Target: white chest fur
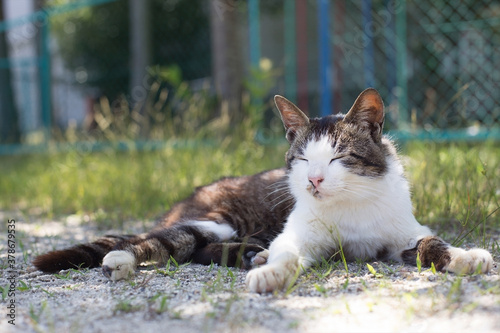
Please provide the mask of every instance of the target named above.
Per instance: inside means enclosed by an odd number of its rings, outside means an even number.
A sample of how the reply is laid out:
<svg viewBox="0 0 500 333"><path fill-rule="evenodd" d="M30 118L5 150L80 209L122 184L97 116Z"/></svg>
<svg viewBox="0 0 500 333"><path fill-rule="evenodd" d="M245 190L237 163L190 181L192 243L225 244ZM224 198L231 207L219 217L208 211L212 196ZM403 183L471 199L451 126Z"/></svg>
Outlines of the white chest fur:
<svg viewBox="0 0 500 333"><path fill-rule="evenodd" d="M385 248L390 253L397 253L397 249L412 248L415 244L415 235L426 236L432 234L429 229L420 225L414 218L408 184L403 175L403 168L397 159L388 156L388 172L380 178L359 176L350 172L338 161L330 162L336 154L325 139L308 143L304 153L305 159L295 164L289 176L290 189L296 198L297 203L288 220L285 228L286 234L294 235L299 248L305 247L301 253L308 253L306 260L316 261L322 256L328 256L342 249L347 259L352 260L356 258L373 258ZM312 175L324 178L319 188L320 194L315 196L307 190L308 180Z"/></svg>

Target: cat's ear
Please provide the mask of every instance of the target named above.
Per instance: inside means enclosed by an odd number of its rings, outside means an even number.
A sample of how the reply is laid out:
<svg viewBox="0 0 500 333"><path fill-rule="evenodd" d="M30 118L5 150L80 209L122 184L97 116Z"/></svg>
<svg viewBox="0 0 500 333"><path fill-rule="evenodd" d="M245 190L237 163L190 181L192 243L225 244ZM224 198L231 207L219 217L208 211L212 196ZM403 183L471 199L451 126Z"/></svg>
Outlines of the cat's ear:
<svg viewBox="0 0 500 333"><path fill-rule="evenodd" d="M282 96L276 95L274 98L275 103L280 113L284 126L286 130L286 136L287 140L291 143L295 138L297 132L299 128L309 125L309 118L294 104Z"/></svg>
<svg viewBox="0 0 500 333"><path fill-rule="evenodd" d="M375 142L379 142L381 138L384 121L384 105L380 94L374 88L368 88L360 94L347 114L344 119L345 122L354 123L369 129Z"/></svg>

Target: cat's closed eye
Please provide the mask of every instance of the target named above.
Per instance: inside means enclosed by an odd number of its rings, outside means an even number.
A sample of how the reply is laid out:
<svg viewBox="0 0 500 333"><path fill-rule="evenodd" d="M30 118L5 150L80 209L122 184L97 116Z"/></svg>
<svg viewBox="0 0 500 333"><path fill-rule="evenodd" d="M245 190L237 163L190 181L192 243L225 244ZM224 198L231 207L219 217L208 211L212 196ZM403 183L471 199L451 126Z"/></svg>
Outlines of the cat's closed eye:
<svg viewBox="0 0 500 333"><path fill-rule="evenodd" d="M297 157L297 159L303 161L308 162L308 160L302 157Z"/></svg>
<svg viewBox="0 0 500 333"><path fill-rule="evenodd" d="M347 156L346 154L342 154L344 155L339 155L331 159L329 163L330 164L337 160L341 159Z"/></svg>

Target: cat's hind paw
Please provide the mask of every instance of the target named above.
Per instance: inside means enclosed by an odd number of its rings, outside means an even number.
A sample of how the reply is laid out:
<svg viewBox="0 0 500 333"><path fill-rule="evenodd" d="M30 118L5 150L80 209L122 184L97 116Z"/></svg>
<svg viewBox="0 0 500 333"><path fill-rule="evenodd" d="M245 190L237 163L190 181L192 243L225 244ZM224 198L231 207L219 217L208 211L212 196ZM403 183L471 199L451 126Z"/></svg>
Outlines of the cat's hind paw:
<svg viewBox="0 0 500 333"><path fill-rule="evenodd" d="M483 249L472 249L468 251L462 249L454 248L450 248L449 251L451 255L451 259L445 270L455 273L460 274L471 274L476 272L484 274L488 272L493 266L493 259L490 253Z"/></svg>
<svg viewBox="0 0 500 333"><path fill-rule="evenodd" d="M102 269L103 274L112 281L116 281L124 279L128 279L134 275L136 265L134 256L128 251L119 250L110 252L103 258Z"/></svg>
<svg viewBox="0 0 500 333"><path fill-rule="evenodd" d="M247 264L248 263L245 264L251 268L261 266L267 263L267 262L269 255L269 250L265 249L259 252L252 251L248 251L245 255L245 261L249 263Z"/></svg>
<svg viewBox="0 0 500 333"><path fill-rule="evenodd" d="M253 269L246 275L246 284L248 289L252 292L262 293L271 292L284 289L293 283L295 274L284 266L276 265L264 265L264 266Z"/></svg>

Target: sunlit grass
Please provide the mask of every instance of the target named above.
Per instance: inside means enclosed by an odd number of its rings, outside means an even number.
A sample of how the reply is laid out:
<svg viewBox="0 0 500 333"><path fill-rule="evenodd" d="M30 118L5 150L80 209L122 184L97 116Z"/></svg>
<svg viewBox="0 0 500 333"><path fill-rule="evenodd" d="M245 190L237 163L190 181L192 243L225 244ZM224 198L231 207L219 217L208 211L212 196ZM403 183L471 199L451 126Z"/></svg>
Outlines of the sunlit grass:
<svg viewBox="0 0 500 333"><path fill-rule="evenodd" d="M498 234L500 225L500 147L494 143L486 143L473 145L459 144L445 144L421 143L409 145L402 150L407 157L406 164L406 173L412 185L412 195L416 217L421 223L429 225L441 232L449 232L460 235L457 241L467 234L478 237L483 241L486 234L492 232Z"/></svg>
<svg viewBox="0 0 500 333"><path fill-rule="evenodd" d="M236 147L229 145L177 149L167 148L160 151L120 153L116 152L88 153L75 152L3 158L0 167L0 210L20 210L29 215L54 216L68 214L93 214L118 226L125 219L153 219L164 212L176 202L188 196L194 188L214 181L224 176L250 174L284 165L285 145L264 147L253 143L244 143ZM421 144L408 144L401 149L406 168L406 174L412 185L413 201L417 219L441 233L453 233L456 240L459 234L471 236L477 241L485 241L488 234L500 229L500 147L494 144L468 145Z"/></svg>
<svg viewBox="0 0 500 333"><path fill-rule="evenodd" d="M40 215L50 216L66 214L97 213L104 218L119 221L125 219L146 219L153 218L164 212L174 203L188 196L194 187L212 182L224 176L250 174L266 169L278 167L283 164L285 147L266 148L255 144L241 144L237 150L226 146L212 147L201 146L193 148L179 149L168 148L160 151L119 153L115 152L89 153L74 152L45 155L37 155L6 158L0 166L1 177L0 182L0 210L20 210L29 215Z"/></svg>

